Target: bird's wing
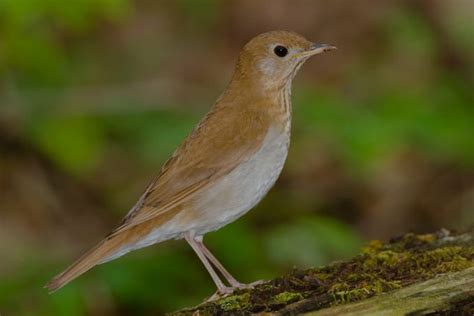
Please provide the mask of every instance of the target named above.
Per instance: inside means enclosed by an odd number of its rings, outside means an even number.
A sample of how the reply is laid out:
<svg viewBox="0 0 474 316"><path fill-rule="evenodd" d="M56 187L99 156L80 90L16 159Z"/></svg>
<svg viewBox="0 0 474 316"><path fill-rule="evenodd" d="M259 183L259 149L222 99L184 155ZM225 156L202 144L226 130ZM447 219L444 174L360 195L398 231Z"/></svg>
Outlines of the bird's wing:
<svg viewBox="0 0 474 316"><path fill-rule="evenodd" d="M154 178L142 196L123 221L121 225L95 247L61 273L52 279L46 286L50 291L55 291L94 266L107 261L114 256L117 250L139 237L136 233L146 228L145 222L156 219L162 223L176 215L181 209L181 204L191 198L198 197L203 190L231 171L241 163L252 156L260 147L269 128L269 120L267 116L257 112L227 107L224 110L220 108L214 108L191 133L162 168L158 176ZM239 110L239 121L229 112Z"/></svg>
<svg viewBox="0 0 474 316"><path fill-rule="evenodd" d="M122 223L112 234L116 234L154 218L163 215L170 216L169 212L180 212L179 205L200 193L204 189L221 177L229 173L243 161L249 158L260 146L265 136L269 126L269 121L266 116L254 111L243 111L239 112L240 121L236 121L234 116L228 112L233 110L228 107L224 109L219 108L212 110L191 133L162 168L159 175L152 181L138 202L125 218Z"/></svg>

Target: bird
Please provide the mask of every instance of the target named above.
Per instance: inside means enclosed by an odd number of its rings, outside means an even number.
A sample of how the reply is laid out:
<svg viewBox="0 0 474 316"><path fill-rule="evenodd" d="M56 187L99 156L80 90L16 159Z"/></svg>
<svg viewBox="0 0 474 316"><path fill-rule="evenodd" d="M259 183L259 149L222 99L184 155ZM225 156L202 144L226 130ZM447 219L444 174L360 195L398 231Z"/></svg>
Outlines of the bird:
<svg viewBox="0 0 474 316"><path fill-rule="evenodd" d="M131 251L172 239L185 239L200 259L217 287L216 295L228 295L236 289L248 288L254 285L241 283L231 275L204 244L203 239L205 234L217 230L244 215L262 199L275 183L281 172L287 157L290 141L292 112L291 95L292 80L302 65L312 56L336 49L331 45L313 43L295 32L283 31L270 31L256 36L243 47L238 57L230 83L211 108L164 164L122 221L114 230L95 246L62 272L50 280L45 286L50 292L54 292L93 267L113 260Z"/></svg>

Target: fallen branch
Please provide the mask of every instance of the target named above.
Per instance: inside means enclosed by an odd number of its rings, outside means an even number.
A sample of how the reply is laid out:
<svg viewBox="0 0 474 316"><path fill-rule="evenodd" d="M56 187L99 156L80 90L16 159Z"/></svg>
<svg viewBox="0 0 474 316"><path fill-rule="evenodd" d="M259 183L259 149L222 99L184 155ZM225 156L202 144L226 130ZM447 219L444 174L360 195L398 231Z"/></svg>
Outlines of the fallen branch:
<svg viewBox="0 0 474 316"><path fill-rule="evenodd" d="M437 233L420 235L410 234L392 240L385 244L379 241L373 241L357 256L349 261L333 263L327 266L305 270L297 270L249 290L239 290L231 295L212 302L175 312L171 315L220 315L224 314L241 315L268 313L279 315L293 315L305 313L316 315L360 315L383 313L396 314L454 311L474 315L474 231L458 234L443 229Z"/></svg>

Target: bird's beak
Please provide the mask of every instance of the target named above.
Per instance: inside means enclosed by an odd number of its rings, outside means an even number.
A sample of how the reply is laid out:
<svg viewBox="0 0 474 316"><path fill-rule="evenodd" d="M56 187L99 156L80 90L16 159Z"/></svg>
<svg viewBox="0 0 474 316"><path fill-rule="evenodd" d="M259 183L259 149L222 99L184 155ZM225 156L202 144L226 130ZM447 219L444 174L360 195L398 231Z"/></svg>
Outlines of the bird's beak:
<svg viewBox="0 0 474 316"><path fill-rule="evenodd" d="M334 50L338 49L334 46L326 44L322 44L314 43L308 52L310 52L312 56L313 55L325 52L332 50Z"/></svg>
<svg viewBox="0 0 474 316"><path fill-rule="evenodd" d="M334 46L326 44L321 44L315 43L311 45L309 49L298 54L298 57L308 57L325 52L333 50L334 50L338 49Z"/></svg>

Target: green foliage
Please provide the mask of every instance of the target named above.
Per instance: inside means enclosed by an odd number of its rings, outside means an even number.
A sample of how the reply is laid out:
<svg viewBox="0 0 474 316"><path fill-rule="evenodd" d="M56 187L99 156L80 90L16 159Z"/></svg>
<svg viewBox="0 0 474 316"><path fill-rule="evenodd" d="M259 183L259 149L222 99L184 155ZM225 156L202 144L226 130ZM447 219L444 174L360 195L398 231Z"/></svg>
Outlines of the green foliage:
<svg viewBox="0 0 474 316"><path fill-rule="evenodd" d="M188 17L187 22L191 28L197 26L205 31L210 29L210 27L214 25L218 19L218 14L219 2L216 0L204 0L196 1L182 0L178 0L174 2L186 15Z"/></svg>
<svg viewBox="0 0 474 316"><path fill-rule="evenodd" d="M449 160L456 160L463 164L472 165L474 161L474 141L470 135L474 135L474 126L471 122L474 112L471 107L465 107L469 102L464 91L455 82L447 82L443 81L422 93L418 94L407 91L398 90L375 94L363 102L353 105L350 101L328 92L308 92L302 97L296 97L299 106L295 108L295 118L301 120L307 131L330 143L337 150L343 152L343 157L348 158L348 163L356 168L367 168L375 162L403 149L417 149L428 153L436 159Z"/></svg>
<svg viewBox="0 0 474 316"><path fill-rule="evenodd" d="M98 166L105 143L105 137L103 128L98 121L85 117L48 117L41 119L37 117L31 121L29 134L31 138L46 155L63 168L76 174L80 174Z"/></svg>
<svg viewBox="0 0 474 316"><path fill-rule="evenodd" d="M117 139L119 143L125 145L141 158L156 165L156 161L162 160L171 154L178 145L191 130L193 126L197 123L199 118L194 114L187 113L183 111L176 111L165 110L145 113L128 113L113 115L107 115L98 118L103 126L107 129L109 134L113 135Z"/></svg>
<svg viewBox="0 0 474 316"><path fill-rule="evenodd" d="M33 0L1 0L0 5L0 31L2 35L2 39L3 57L0 61L0 74L4 72L15 73L16 79L32 84L37 82L58 84L69 81L67 77L71 75L68 71L71 62L68 58L66 44L64 40L64 36L77 36L85 33L97 26L100 21L107 20L113 21L123 17L129 9L128 0L73 0L65 2L56 0L37 1Z"/></svg>
<svg viewBox="0 0 474 316"><path fill-rule="evenodd" d="M286 223L270 231L265 237L267 250L272 261L276 262L282 265L308 267L316 265L321 265L336 259L347 258L355 254L355 251L361 246L362 241L356 232L352 230L346 225L334 219L321 217L311 217L307 218L300 218L293 223ZM303 245L300 247L295 247L295 245Z"/></svg>

